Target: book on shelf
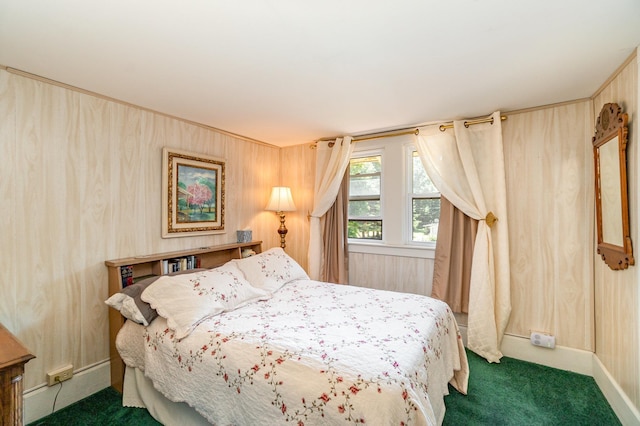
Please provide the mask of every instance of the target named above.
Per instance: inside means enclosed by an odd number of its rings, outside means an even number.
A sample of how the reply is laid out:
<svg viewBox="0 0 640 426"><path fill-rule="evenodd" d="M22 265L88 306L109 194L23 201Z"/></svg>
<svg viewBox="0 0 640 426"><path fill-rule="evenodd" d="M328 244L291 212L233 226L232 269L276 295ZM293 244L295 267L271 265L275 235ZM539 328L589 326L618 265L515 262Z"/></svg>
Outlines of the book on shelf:
<svg viewBox="0 0 640 426"><path fill-rule="evenodd" d="M128 286L129 285L133 284L133 265L126 265L120 267L121 277L122 286L123 288Z"/></svg>
<svg viewBox="0 0 640 426"><path fill-rule="evenodd" d="M166 274L198 268L200 267L200 259L193 255L178 258L168 259L162 261L163 269L163 274Z"/></svg>
<svg viewBox="0 0 640 426"><path fill-rule="evenodd" d="M161 274L166 275L175 272L199 268L201 267L200 258L193 255L177 258L165 259L161 260ZM122 286L123 288L136 282L149 276L134 277L134 265L125 265L120 267L121 278Z"/></svg>

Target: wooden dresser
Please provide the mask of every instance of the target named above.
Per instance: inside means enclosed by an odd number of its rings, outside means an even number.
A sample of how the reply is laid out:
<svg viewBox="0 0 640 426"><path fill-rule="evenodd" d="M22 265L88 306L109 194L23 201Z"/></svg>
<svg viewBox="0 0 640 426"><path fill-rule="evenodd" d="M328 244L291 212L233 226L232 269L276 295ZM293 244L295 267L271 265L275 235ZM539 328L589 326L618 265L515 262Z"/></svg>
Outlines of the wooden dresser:
<svg viewBox="0 0 640 426"><path fill-rule="evenodd" d="M36 358L21 343L16 337L0 324L0 425L8 426L23 425L23 383L24 365L31 359Z"/></svg>

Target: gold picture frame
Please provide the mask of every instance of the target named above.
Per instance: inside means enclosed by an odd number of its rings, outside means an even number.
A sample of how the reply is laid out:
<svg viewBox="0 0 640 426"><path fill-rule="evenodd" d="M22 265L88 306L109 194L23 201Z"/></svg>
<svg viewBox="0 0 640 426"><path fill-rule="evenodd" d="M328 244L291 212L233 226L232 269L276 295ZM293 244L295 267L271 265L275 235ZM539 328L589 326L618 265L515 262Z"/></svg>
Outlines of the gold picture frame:
<svg viewBox="0 0 640 426"><path fill-rule="evenodd" d="M218 158L164 147L163 152L163 167L162 238L193 236L224 233L225 197L225 160Z"/></svg>

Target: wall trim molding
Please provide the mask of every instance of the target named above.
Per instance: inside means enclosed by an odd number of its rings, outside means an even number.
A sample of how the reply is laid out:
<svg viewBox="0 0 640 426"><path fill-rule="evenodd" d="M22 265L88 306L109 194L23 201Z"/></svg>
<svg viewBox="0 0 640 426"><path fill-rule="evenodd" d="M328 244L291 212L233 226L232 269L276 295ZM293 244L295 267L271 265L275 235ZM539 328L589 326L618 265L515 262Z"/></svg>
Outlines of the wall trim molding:
<svg viewBox="0 0 640 426"><path fill-rule="evenodd" d="M510 335L505 335L502 342L501 350L505 356L546 366L573 372L593 377L592 352L563 346L557 346L553 349L533 346L528 338Z"/></svg>
<svg viewBox="0 0 640 426"><path fill-rule="evenodd" d="M27 390L24 394L24 423L27 424L38 420L52 413L54 399L56 398L56 394L60 391L56 401L56 411L87 397L105 388L110 386L110 364L108 359L75 373L71 379L62 383L60 389L60 385L55 385L51 387L44 385Z"/></svg>
<svg viewBox="0 0 640 426"><path fill-rule="evenodd" d="M636 425L640 424L640 412L634 405L630 399L599 359L595 353L593 356L593 378L623 425Z"/></svg>

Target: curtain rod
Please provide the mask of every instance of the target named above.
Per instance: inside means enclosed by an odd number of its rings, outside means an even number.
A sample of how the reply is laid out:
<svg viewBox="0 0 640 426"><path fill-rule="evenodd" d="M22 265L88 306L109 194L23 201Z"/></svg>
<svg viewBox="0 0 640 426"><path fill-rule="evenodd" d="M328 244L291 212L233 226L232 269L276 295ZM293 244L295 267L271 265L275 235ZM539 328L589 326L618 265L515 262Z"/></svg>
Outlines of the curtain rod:
<svg viewBox="0 0 640 426"><path fill-rule="evenodd" d="M493 124L493 117L489 117L485 118L468 120L464 121L464 126L468 128L469 126L479 124L485 123L489 122L489 123ZM438 127L441 132L454 127L453 122L442 124ZM507 117L503 115L501 115L501 121L506 121Z"/></svg>
<svg viewBox="0 0 640 426"><path fill-rule="evenodd" d="M361 135L352 137L352 142L358 142L381 138L390 137L413 134L418 136L419 132L418 126L413 126L408 128L404 128L388 131ZM472 119L464 121L464 126L467 127L478 124L487 123L493 124L493 117L485 117L487 118ZM315 149L317 142L329 141L329 147L332 147L336 138L322 138L313 143L310 147ZM449 122L440 125L439 130L443 132L454 127L453 122ZM508 117L501 114L501 121L505 121Z"/></svg>

